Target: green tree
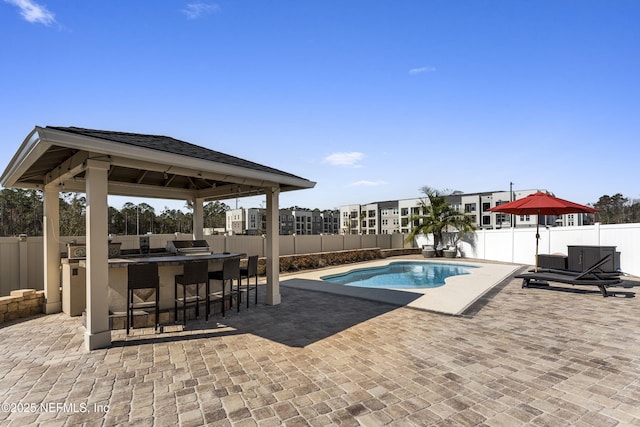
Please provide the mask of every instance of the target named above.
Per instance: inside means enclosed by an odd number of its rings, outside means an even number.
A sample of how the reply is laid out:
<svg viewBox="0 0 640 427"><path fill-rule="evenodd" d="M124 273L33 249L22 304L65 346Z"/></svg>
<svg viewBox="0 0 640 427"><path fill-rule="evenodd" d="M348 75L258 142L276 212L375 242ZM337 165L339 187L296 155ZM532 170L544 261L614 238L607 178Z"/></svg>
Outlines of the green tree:
<svg viewBox="0 0 640 427"><path fill-rule="evenodd" d="M219 201L215 201L204 204L204 228L224 228L226 224L226 212L230 210L229 206Z"/></svg>
<svg viewBox="0 0 640 427"><path fill-rule="evenodd" d="M81 236L85 235L86 227L86 197L84 194L69 192L60 194L60 236Z"/></svg>
<svg viewBox="0 0 640 427"><path fill-rule="evenodd" d="M156 217L154 208L148 204L143 202L137 205L139 212L139 219L138 217L139 225L139 234L145 234L154 232L155 217Z"/></svg>
<svg viewBox="0 0 640 427"><path fill-rule="evenodd" d="M640 223L640 200L635 199L637 200L633 200L629 210L630 211L629 216L629 222L634 223Z"/></svg>
<svg viewBox="0 0 640 427"><path fill-rule="evenodd" d="M617 193L612 196L606 195L601 196L598 201L598 202L593 206L599 210L595 215L597 220L603 224L616 224L628 222L626 216L627 211L631 211L630 207L628 207L629 199L625 198L622 194Z"/></svg>
<svg viewBox="0 0 640 427"><path fill-rule="evenodd" d="M12 189L4 189L0 191L0 231L2 236L15 236L20 234L35 235L42 235L42 218L43 198L41 192L34 190Z"/></svg>
<svg viewBox="0 0 640 427"><path fill-rule="evenodd" d="M447 202L447 198L450 192L438 190L425 186L420 189L427 196L419 202L419 213L410 217L410 219L414 225L406 240L413 241L418 235L425 234L432 234L434 242L434 247L444 246L444 233L448 231L458 231L458 236L453 243L457 244L458 239L465 233L472 231L475 227L472 218L468 215L461 213L456 210Z"/></svg>

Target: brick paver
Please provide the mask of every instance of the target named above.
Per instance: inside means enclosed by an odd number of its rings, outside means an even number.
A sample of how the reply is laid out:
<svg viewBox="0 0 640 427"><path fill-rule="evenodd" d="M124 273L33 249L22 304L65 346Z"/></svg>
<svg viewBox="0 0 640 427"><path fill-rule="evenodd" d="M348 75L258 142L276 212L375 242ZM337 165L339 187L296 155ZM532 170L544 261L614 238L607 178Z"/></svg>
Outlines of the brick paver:
<svg viewBox="0 0 640 427"><path fill-rule="evenodd" d="M127 339L122 331L114 332L112 348L90 352L84 351L82 320L61 314L37 317L0 327L0 425L17 426L40 424L50 426L92 425L271 426L484 425L488 426L541 425L609 426L640 425L640 298L602 298L598 292L579 293L540 289L521 289L519 281L513 280L471 317L454 317L356 299L283 287L281 306L258 305L210 322L191 322L186 331L174 326L157 335L151 329L137 330ZM633 289L626 289L626 296L633 297Z"/></svg>

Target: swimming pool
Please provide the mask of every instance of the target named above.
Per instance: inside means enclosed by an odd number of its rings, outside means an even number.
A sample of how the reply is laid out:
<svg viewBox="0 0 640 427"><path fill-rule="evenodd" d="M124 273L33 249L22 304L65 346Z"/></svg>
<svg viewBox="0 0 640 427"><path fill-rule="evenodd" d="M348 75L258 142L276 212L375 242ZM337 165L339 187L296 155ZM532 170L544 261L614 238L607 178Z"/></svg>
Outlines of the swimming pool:
<svg viewBox="0 0 640 427"><path fill-rule="evenodd" d="M477 267L466 265L445 263L419 262L404 261L391 263L385 266L374 267L352 270L345 273L320 277L321 280L331 283L357 287L396 289L415 289L436 288L445 284L445 279L452 276L469 274L469 270Z"/></svg>

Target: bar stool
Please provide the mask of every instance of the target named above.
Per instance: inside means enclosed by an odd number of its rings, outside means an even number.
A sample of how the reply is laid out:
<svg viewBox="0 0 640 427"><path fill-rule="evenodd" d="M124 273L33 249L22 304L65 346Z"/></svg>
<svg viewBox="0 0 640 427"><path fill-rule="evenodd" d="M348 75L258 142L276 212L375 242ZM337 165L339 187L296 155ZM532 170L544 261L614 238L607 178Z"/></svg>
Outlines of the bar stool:
<svg viewBox="0 0 640 427"><path fill-rule="evenodd" d="M230 308L232 305L232 297L235 295L239 295L239 292L233 290L233 281L236 280L239 288L240 278L240 258L224 259L222 270L209 272L208 277L209 281L214 280L222 282L222 292L211 291L209 282L207 282L206 309L206 319L208 320L210 309L210 304L216 300L220 300L222 305L221 309L223 317L225 316L226 283L226 281L230 282L229 292ZM239 310L239 300L238 302L238 312Z"/></svg>
<svg viewBox="0 0 640 427"><path fill-rule="evenodd" d="M159 286L160 282L158 272L158 264L154 263L135 263L127 265L127 301L126 324L126 334L128 335L133 323L133 318L134 310L142 310L155 309L155 331L157 332L159 325ZM155 301L147 301L153 292L155 295ZM149 291L145 299L141 295L143 290ZM136 297L141 301L133 301Z"/></svg>
<svg viewBox="0 0 640 427"><path fill-rule="evenodd" d="M183 310L183 323L186 327L187 318L186 313L187 306L195 306L196 318L199 318L200 292L199 293L200 284L208 284L208 260L191 260L185 262L183 268L183 274L175 275L174 288L175 295L174 304L174 320L178 323L178 306L181 305ZM190 287L195 287L195 292L188 293ZM178 288L182 288L181 298L179 295Z"/></svg>
<svg viewBox="0 0 640 427"><path fill-rule="evenodd" d="M258 256L256 255L254 256L249 256L247 262L246 266L240 268L240 280L242 283L242 278L246 277L247 281L246 285L241 284L240 289L239 287L240 292L246 292L247 300L247 308L249 308L250 292L252 290L254 290L255 296L255 305L257 305L258 299ZM255 284L253 285L250 284L250 278L255 276Z"/></svg>

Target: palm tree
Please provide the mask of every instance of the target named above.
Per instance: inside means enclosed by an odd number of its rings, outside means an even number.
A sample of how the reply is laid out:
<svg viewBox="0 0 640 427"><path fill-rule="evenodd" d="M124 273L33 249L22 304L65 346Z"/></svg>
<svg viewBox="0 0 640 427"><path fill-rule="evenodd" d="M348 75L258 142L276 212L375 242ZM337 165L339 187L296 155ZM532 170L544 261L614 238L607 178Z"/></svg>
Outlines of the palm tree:
<svg viewBox="0 0 640 427"><path fill-rule="evenodd" d="M425 234L432 234L435 248L443 245L444 233L450 231L449 228L455 229L458 233L458 237L452 243L456 244L462 234L474 230L473 220L470 216L459 212L452 207L447 201L448 192L438 190L425 186L421 190L427 197L419 202L420 213L411 217L410 221L415 224L406 240L413 241L418 235Z"/></svg>

